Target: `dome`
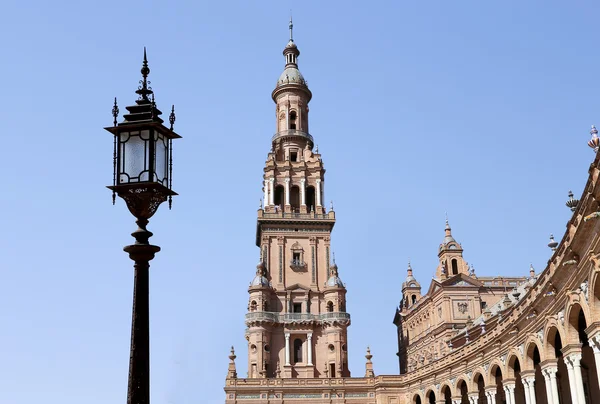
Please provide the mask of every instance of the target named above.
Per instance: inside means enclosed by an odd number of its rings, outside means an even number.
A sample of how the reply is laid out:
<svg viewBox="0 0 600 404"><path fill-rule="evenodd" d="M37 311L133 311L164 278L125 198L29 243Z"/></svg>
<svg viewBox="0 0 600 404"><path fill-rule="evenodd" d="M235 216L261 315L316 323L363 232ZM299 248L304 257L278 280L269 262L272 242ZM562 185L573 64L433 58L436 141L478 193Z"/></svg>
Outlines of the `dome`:
<svg viewBox="0 0 600 404"><path fill-rule="evenodd" d="M251 286L263 286L268 287L269 285L269 281L264 276L260 275L256 275L252 281L251 284Z"/></svg>
<svg viewBox="0 0 600 404"><path fill-rule="evenodd" d="M293 40L291 38L290 40L286 46L286 48L297 48L297 47Z"/></svg>
<svg viewBox="0 0 600 404"><path fill-rule="evenodd" d="M338 287L343 288L345 287L342 281L338 276L332 275L328 280L326 284L326 286L331 287Z"/></svg>
<svg viewBox="0 0 600 404"><path fill-rule="evenodd" d="M290 66L285 69L280 76L277 83L277 87L282 86L288 84L301 84L306 85L305 79L297 68Z"/></svg>

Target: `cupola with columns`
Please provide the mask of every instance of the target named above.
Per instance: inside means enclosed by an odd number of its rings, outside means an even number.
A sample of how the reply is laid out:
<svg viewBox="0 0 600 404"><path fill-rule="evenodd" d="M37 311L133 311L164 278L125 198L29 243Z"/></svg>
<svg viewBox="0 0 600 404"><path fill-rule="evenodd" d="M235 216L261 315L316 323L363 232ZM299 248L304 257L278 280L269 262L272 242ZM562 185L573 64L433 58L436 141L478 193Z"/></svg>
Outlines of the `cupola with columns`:
<svg viewBox="0 0 600 404"><path fill-rule="evenodd" d="M470 275L468 263L463 258L463 250L461 245L453 238L448 219L446 217L445 228L445 236L439 247L438 253L439 263L436 272L437 279L444 280L450 277L460 274Z"/></svg>

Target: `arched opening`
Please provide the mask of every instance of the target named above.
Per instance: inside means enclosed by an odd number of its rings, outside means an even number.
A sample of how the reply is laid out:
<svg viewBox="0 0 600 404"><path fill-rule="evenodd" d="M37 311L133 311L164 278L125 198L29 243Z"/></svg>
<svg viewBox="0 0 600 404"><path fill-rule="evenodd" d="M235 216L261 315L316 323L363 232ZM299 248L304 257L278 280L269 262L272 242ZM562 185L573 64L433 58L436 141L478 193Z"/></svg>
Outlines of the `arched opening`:
<svg viewBox="0 0 600 404"><path fill-rule="evenodd" d="M562 350L563 345L561 336L556 327L551 327L548 332L547 337L546 358L557 358L557 371L556 375L557 385L560 402L569 403L571 400L570 389L567 370L564 360Z"/></svg>
<svg viewBox="0 0 600 404"><path fill-rule="evenodd" d="M291 111L289 115L289 129L296 129L296 125L297 117L296 111Z"/></svg>
<svg viewBox="0 0 600 404"><path fill-rule="evenodd" d="M460 380L458 386L457 385L459 393L460 391L461 400L461 404L470 404L468 397L468 388L466 383L464 380Z"/></svg>
<svg viewBox="0 0 600 404"><path fill-rule="evenodd" d="M441 389L440 391L442 396L444 397L445 403L446 404L452 404L452 401L451 396L452 396L450 388L448 385L444 385Z"/></svg>
<svg viewBox="0 0 600 404"><path fill-rule="evenodd" d="M452 269L452 275L457 275L458 273L458 268L457 261L456 259L452 259L451 263Z"/></svg>
<svg viewBox="0 0 600 404"><path fill-rule="evenodd" d="M596 316L600 311L600 275L597 275L595 281L594 280L593 297L594 304L593 302L594 309L596 310Z"/></svg>
<svg viewBox="0 0 600 404"><path fill-rule="evenodd" d="M413 404L422 404L421 398L418 394L414 396L413 400Z"/></svg>
<svg viewBox="0 0 600 404"><path fill-rule="evenodd" d="M542 373L540 363L541 365L541 356L538 347L535 343L531 343L527 349L527 357L528 365L532 367L535 371L534 392L536 398L536 402L548 402L546 390L545 380Z"/></svg>
<svg viewBox="0 0 600 404"><path fill-rule="evenodd" d="M477 374L474 379L475 384L477 385L478 393L478 399L477 404L486 404L487 402L485 392L485 384L483 376L481 374Z"/></svg>
<svg viewBox="0 0 600 404"><path fill-rule="evenodd" d="M278 184L275 188L274 199L274 203L276 207L276 211L282 209L284 202L284 196L285 190L283 186Z"/></svg>
<svg viewBox="0 0 600 404"><path fill-rule="evenodd" d="M302 353L302 347L303 343L301 339L295 339L293 345L294 359L294 363L301 363L303 359Z"/></svg>
<svg viewBox="0 0 600 404"><path fill-rule="evenodd" d="M306 190L306 196L305 194L307 209L308 212L314 212L315 210L315 188L312 186L308 186Z"/></svg>
<svg viewBox="0 0 600 404"><path fill-rule="evenodd" d="M426 395L427 401L430 404L436 404L436 402L435 393L431 390L429 390Z"/></svg>
<svg viewBox="0 0 600 404"><path fill-rule="evenodd" d="M329 301L328 303L327 301L327 312L333 312L334 308L333 302Z"/></svg>
<svg viewBox="0 0 600 404"><path fill-rule="evenodd" d="M253 300L252 302L251 300L250 307L250 311L253 312L257 310L257 302Z"/></svg>
<svg viewBox="0 0 600 404"><path fill-rule="evenodd" d="M513 378L515 379L514 402L516 404L526 404L525 391L521 376L521 367L519 359L515 355L509 359L508 365L509 369L509 375L512 371L514 374Z"/></svg>
<svg viewBox="0 0 600 404"><path fill-rule="evenodd" d="M496 392L495 399L496 403L505 403L506 400L503 383L502 381L503 377L502 371L498 365L494 365L491 370L490 374L492 378L495 382L496 388Z"/></svg>
<svg viewBox="0 0 600 404"><path fill-rule="evenodd" d="M417 300L417 298L415 294L414 293L411 297L412 304L415 304Z"/></svg>
<svg viewBox="0 0 600 404"><path fill-rule="evenodd" d="M290 192L290 203L292 208L292 212L296 212L299 213L300 211L300 190L298 186L292 186Z"/></svg>
<svg viewBox="0 0 600 404"><path fill-rule="evenodd" d="M593 350L590 346L588 338L586 333L587 323L584 312L580 305L576 304L572 308L569 315L569 339L571 343L581 343L581 373L586 403L591 401L591 397L600 397L600 390L598 385L597 370Z"/></svg>

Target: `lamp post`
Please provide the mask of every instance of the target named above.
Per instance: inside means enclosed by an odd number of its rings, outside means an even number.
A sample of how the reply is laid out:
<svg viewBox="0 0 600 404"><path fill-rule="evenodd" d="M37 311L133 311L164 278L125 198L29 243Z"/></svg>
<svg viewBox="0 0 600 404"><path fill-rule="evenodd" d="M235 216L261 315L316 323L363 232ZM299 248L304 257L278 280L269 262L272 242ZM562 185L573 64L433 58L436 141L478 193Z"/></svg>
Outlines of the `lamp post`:
<svg viewBox="0 0 600 404"><path fill-rule="evenodd" d="M144 58L141 72L143 78L136 92L139 96L134 105L126 107L128 113L124 114L122 123L117 123L119 112L116 99L113 108L113 126L104 128L114 135L113 166L113 185L107 187L113 191L113 205L115 201L115 194L122 198L135 218L138 227L132 234L136 242L123 248L134 262L134 282L131 339L127 397L127 404L149 404L150 394L149 375L149 263L161 248L150 244L149 239L153 234L145 228L162 202L168 199L170 209L172 197L177 194L171 190L172 180L172 140L182 137L173 131L175 115L173 106L169 119L170 127L166 127L160 116L162 112L156 108L153 91L147 78L150 72L144 48Z"/></svg>

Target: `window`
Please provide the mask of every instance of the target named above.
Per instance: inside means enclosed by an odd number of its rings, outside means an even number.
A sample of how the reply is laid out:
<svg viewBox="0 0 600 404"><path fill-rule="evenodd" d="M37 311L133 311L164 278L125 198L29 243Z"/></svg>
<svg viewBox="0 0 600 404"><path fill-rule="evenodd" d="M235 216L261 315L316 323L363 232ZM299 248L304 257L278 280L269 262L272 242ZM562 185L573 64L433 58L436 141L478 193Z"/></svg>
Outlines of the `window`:
<svg viewBox="0 0 600 404"><path fill-rule="evenodd" d="M250 311L256 311L257 309L257 302L253 300L250 305Z"/></svg>
<svg viewBox="0 0 600 404"><path fill-rule="evenodd" d="M301 313L302 311L302 304L300 303L294 303L293 306L293 312L296 313Z"/></svg>
<svg viewBox="0 0 600 404"><path fill-rule="evenodd" d="M412 304L415 304L417 300L417 299L416 295L412 295Z"/></svg>
<svg viewBox="0 0 600 404"><path fill-rule="evenodd" d="M333 302L329 301L327 304L327 312L333 312L334 307Z"/></svg>
<svg viewBox="0 0 600 404"><path fill-rule="evenodd" d="M294 252L293 255L293 260L295 265L299 265L300 264L301 256L300 252Z"/></svg>
<svg viewBox="0 0 600 404"><path fill-rule="evenodd" d="M296 128L296 122L297 116L296 111L291 111L289 115L289 129L293 129L294 131Z"/></svg>
<svg viewBox="0 0 600 404"><path fill-rule="evenodd" d="M458 273L457 261L456 259L452 259L452 273L453 275L457 275Z"/></svg>
<svg viewBox="0 0 600 404"><path fill-rule="evenodd" d="M290 154L290 160L293 162L297 162L298 160L298 152L296 151L291 151Z"/></svg>
<svg viewBox="0 0 600 404"><path fill-rule="evenodd" d="M334 377L336 376L335 373L335 365L334 363L330 363L329 365L330 369L329 368L330 376L330 377Z"/></svg>
<svg viewBox="0 0 600 404"><path fill-rule="evenodd" d="M302 358L302 345L303 343L301 339L295 339L293 344L294 350L294 362L297 363L301 363L303 359Z"/></svg>

